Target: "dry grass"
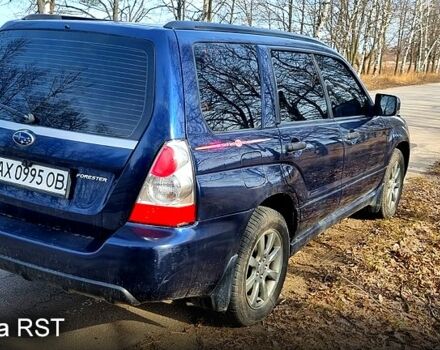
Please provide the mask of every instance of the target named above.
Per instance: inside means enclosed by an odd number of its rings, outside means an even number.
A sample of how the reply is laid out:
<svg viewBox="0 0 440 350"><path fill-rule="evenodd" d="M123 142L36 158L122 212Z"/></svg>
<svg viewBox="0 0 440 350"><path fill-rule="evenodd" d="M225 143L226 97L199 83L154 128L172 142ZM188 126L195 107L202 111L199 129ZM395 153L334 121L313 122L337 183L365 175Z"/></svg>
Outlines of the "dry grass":
<svg viewBox="0 0 440 350"><path fill-rule="evenodd" d="M395 75L391 73L386 73L378 76L368 75L364 75L361 77L363 81L366 85L369 90L376 90L399 86L414 85L419 85L423 84L436 82L440 82L440 74L435 74L431 73L427 74L420 74L411 72L400 75Z"/></svg>
<svg viewBox="0 0 440 350"><path fill-rule="evenodd" d="M389 220L347 219L326 232L292 258L281 301L267 320L262 324L242 329L214 327L202 316L199 323L189 331L198 339L199 349L261 349L265 348L288 349L440 349L440 164L425 177L410 179L406 186L398 214L395 218Z"/></svg>

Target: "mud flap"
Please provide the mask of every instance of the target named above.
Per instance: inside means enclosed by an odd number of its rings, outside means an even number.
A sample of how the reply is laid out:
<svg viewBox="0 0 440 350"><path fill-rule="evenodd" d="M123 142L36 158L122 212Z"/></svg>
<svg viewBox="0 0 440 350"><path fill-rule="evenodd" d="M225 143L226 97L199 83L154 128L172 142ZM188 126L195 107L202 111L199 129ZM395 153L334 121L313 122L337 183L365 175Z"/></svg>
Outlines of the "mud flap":
<svg viewBox="0 0 440 350"><path fill-rule="evenodd" d="M209 297L210 297L211 305L212 309L219 312L223 312L227 311L230 302L232 289L232 282L236 265L237 255L234 255L230 260L221 279Z"/></svg>
<svg viewBox="0 0 440 350"><path fill-rule="evenodd" d="M377 190L377 191L374 197L370 209L371 207L370 212L373 213L377 213L380 211L381 205L381 201L382 195L384 188L384 186L383 181L382 183Z"/></svg>

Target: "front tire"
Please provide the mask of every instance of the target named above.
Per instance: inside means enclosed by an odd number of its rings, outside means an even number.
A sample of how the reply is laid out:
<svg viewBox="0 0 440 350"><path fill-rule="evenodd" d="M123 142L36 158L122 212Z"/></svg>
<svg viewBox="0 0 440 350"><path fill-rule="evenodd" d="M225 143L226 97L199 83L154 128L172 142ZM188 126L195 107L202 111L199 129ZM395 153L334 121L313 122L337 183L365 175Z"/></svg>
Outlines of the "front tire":
<svg viewBox="0 0 440 350"><path fill-rule="evenodd" d="M374 214L379 217L387 219L393 217L397 210L400 200L403 187L404 174L405 170L405 163L403 155L401 151L395 148L392 155L384 176L382 192Z"/></svg>
<svg viewBox="0 0 440 350"><path fill-rule="evenodd" d="M288 229L285 221L281 214L274 210L266 207L258 207L253 214L242 237L232 283L231 301L228 310L228 314L236 324L247 326L255 323L266 317L272 310L276 304L285 279L288 261L290 254Z"/></svg>

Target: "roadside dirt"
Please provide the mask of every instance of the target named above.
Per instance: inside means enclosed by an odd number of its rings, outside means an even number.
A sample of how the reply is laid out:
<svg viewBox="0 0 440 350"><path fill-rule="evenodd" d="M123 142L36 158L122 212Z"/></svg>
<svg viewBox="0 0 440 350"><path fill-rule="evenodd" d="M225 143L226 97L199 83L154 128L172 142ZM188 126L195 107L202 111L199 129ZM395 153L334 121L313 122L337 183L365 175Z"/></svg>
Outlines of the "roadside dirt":
<svg viewBox="0 0 440 350"><path fill-rule="evenodd" d="M221 321L212 321L209 313L195 311L193 324L179 333L202 349L261 349L265 348L290 349L377 349L382 348L409 349L440 349L440 163L425 177L411 178L406 185L397 217L390 220L371 220L363 218L351 218L345 220L316 239L291 259L288 275L280 302L272 314L264 323L248 328L229 328L221 325ZM162 348L159 342L140 345L141 348Z"/></svg>
<svg viewBox="0 0 440 350"><path fill-rule="evenodd" d="M440 82L440 78L439 74L431 73L425 74L412 72L398 75L394 75L391 71L377 76L373 75L362 75L361 78L369 90L386 89L386 88L406 86L415 85L419 85L431 83L435 83Z"/></svg>

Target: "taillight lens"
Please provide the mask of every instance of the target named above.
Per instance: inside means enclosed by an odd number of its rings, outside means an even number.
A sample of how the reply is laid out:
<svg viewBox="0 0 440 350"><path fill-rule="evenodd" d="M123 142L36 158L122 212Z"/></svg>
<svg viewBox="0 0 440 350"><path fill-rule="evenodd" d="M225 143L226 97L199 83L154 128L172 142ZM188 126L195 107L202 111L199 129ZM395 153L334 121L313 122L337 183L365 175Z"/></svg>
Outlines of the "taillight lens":
<svg viewBox="0 0 440 350"><path fill-rule="evenodd" d="M196 211L195 204L194 174L190 152L187 143L181 140L174 140L165 143L156 157L141 190L131 214L129 221L139 223L166 226L181 226L195 222Z"/></svg>

